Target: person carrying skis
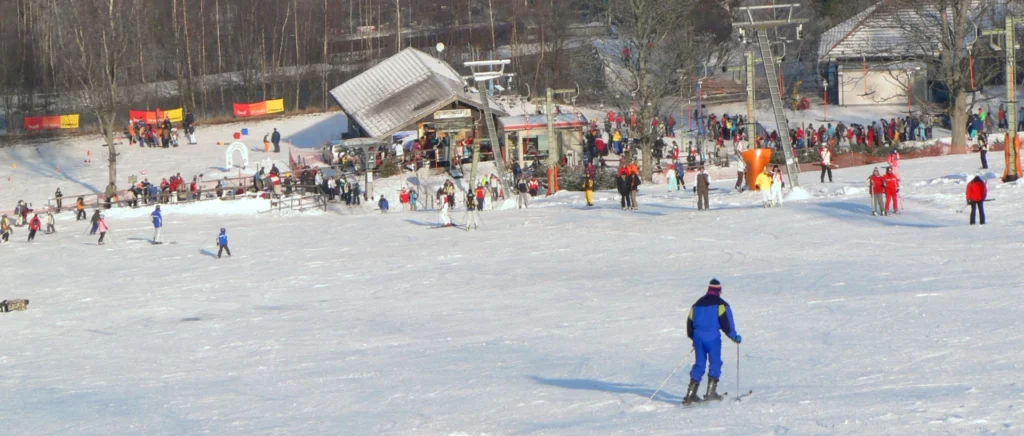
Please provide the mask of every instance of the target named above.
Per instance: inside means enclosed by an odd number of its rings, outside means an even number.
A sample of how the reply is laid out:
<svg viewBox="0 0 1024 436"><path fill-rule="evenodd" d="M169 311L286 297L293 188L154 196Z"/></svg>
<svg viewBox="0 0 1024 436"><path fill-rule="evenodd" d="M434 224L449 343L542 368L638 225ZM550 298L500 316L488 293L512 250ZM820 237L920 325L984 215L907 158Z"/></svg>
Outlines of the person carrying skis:
<svg viewBox="0 0 1024 436"><path fill-rule="evenodd" d="M36 233L41 227L41 221L38 215L39 214L35 214L29 223L29 229L28 242L32 242L34 240Z"/></svg>
<svg viewBox="0 0 1024 436"><path fill-rule="evenodd" d="M967 203L971 206L970 225L975 225L976 211L980 216L980 225L985 225L985 215L983 205L987 195L987 188L985 183L979 176L975 176L967 185L966 192Z"/></svg>
<svg viewBox="0 0 1024 436"><path fill-rule="evenodd" d="M762 173L759 174L755 182L755 188L761 192L763 207L766 208L771 207L771 198L772 178L767 167L764 167Z"/></svg>
<svg viewBox="0 0 1024 436"><path fill-rule="evenodd" d="M705 365L710 361L707 390L703 401L718 400L722 398L716 391L723 363L721 357L721 338L720 331L737 344L742 343L742 338L736 331L733 315L729 304L720 297L722 288L718 278L712 278L705 296L701 297L692 307L687 320L687 336L692 340L695 353L695 362L690 373L690 382L682 404L687 405L703 400L696 394L705 372Z"/></svg>
<svg viewBox="0 0 1024 436"><path fill-rule="evenodd" d="M709 210L709 201L710 179L708 174L703 166L698 169L695 180L694 192L697 194L697 204L698 210Z"/></svg>
<svg viewBox="0 0 1024 436"><path fill-rule="evenodd" d="M100 245L104 245L104 241L105 235L108 231L108 227L103 214L100 213L98 221L98 230L100 234L100 237L97 244Z"/></svg>
<svg viewBox="0 0 1024 436"><path fill-rule="evenodd" d="M884 204L885 182L884 177L880 175L879 169L877 167L873 169L873 173L867 180L869 194L871 198L872 208L872 215L876 216L884 213Z"/></svg>
<svg viewBox="0 0 1024 436"><path fill-rule="evenodd" d="M154 237L152 243L155 244L161 244L162 242L160 241L161 231L163 224L162 214L161 214L159 205L157 205L154 210L151 214L151 219L155 229Z"/></svg>
<svg viewBox="0 0 1024 436"><path fill-rule="evenodd" d="M228 239L225 228L221 228L217 241L218 249L217 258L220 259L223 252L226 252L229 257L231 257L231 253L228 244Z"/></svg>
<svg viewBox="0 0 1024 436"><path fill-rule="evenodd" d="M774 165L772 170L771 201L773 206L776 207L782 206L782 190L784 187L784 183L781 171L777 165Z"/></svg>
<svg viewBox="0 0 1024 436"><path fill-rule="evenodd" d="M893 208L893 213L899 213L898 196L900 183L898 178L894 173L892 167L887 167L885 176L883 176L885 197L885 207L882 215L889 215L890 202Z"/></svg>

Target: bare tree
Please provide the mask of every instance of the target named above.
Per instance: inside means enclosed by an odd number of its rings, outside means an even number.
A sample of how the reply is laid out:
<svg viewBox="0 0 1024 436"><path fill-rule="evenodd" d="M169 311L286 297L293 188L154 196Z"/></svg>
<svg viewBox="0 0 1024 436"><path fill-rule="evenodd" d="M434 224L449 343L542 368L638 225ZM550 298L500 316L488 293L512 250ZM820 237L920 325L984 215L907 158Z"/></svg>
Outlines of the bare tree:
<svg viewBox="0 0 1024 436"><path fill-rule="evenodd" d="M965 147L968 105L967 96L972 90L972 74L968 48L965 43L974 40L977 27L984 22L991 22L994 12L995 2L971 0L894 0L879 5L874 20L864 25L898 30L894 38L872 42L867 55L903 63L904 68L893 68L889 70L895 82L901 85L908 94L911 81L906 71L914 65L924 65L928 79L946 85L952 102L949 111L952 127L952 145ZM991 79L1000 70L996 69L981 77L974 77L975 85ZM983 50L974 54L982 54Z"/></svg>
<svg viewBox="0 0 1024 436"><path fill-rule="evenodd" d="M126 79L124 72L129 61L129 45L134 33L133 23L137 18L136 2L132 0L61 0L53 2L60 7L50 13L61 14L65 32L59 42L60 59L63 66L61 74L67 76L68 91L81 96L81 100L98 119L104 139L108 149L109 185L116 190L117 163L117 145L114 141L114 133L117 126L117 109L122 100L122 87Z"/></svg>
<svg viewBox="0 0 1024 436"><path fill-rule="evenodd" d="M703 18L691 15L699 0L678 0L669 2L661 0L611 0L610 10L613 22L617 24L621 45L607 45L602 54L614 104L629 114L631 137L639 139L642 151L641 174L645 180L651 180L653 175L653 146L657 136L651 122L667 111L667 105L673 102L677 87L695 74L701 61L706 59L714 46L711 35L696 31L695 21ZM681 21L678 17L693 17Z"/></svg>

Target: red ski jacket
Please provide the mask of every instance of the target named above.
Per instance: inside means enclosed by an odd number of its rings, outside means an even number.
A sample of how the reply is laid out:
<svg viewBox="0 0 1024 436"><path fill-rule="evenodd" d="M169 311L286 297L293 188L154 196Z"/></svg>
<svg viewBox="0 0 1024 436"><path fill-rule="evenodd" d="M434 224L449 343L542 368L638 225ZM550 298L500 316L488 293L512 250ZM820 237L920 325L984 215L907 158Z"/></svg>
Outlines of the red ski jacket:
<svg viewBox="0 0 1024 436"><path fill-rule="evenodd" d="M966 191L966 197L969 202L981 202L985 200L987 196L987 188L985 184L981 179L976 177L975 179L968 183Z"/></svg>

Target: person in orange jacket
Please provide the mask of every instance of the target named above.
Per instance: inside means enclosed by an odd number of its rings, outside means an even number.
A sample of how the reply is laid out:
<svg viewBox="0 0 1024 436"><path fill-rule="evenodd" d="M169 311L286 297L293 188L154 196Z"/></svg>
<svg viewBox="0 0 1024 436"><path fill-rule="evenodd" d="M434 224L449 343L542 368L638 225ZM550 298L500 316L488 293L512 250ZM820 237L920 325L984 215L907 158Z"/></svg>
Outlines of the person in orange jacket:
<svg viewBox="0 0 1024 436"><path fill-rule="evenodd" d="M38 215L39 214L35 214L29 223L29 229L28 242L32 242L34 240L36 233L41 227L41 221Z"/></svg>
<svg viewBox="0 0 1024 436"><path fill-rule="evenodd" d="M476 205L476 209L481 212L484 208L485 196L485 190L482 185L477 185L479 186L475 189Z"/></svg>
<svg viewBox="0 0 1024 436"><path fill-rule="evenodd" d="M883 215L888 215L891 202L893 209L893 213L899 213L898 195L900 186L899 178L893 173L893 167L887 167L885 176L883 176L885 196L885 205Z"/></svg>
<svg viewBox="0 0 1024 436"><path fill-rule="evenodd" d="M980 216L980 224L985 225L985 216L983 206L987 196L987 188L985 183L979 176L975 176L967 185L966 194L967 203L971 206L970 225L975 225L976 211Z"/></svg>

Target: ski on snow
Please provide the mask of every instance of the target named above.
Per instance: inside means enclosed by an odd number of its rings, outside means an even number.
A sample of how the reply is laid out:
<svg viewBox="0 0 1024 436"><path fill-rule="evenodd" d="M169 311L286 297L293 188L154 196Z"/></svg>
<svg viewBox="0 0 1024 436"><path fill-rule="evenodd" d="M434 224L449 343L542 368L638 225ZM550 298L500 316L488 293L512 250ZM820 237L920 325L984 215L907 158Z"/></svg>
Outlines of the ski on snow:
<svg viewBox="0 0 1024 436"><path fill-rule="evenodd" d="M682 404L682 407L687 408L699 405L724 401L728 397L729 393L725 392L720 395L722 398L712 399L703 399L690 403ZM753 395L753 391L751 390L747 392L742 394L732 399L736 402L739 402Z"/></svg>

